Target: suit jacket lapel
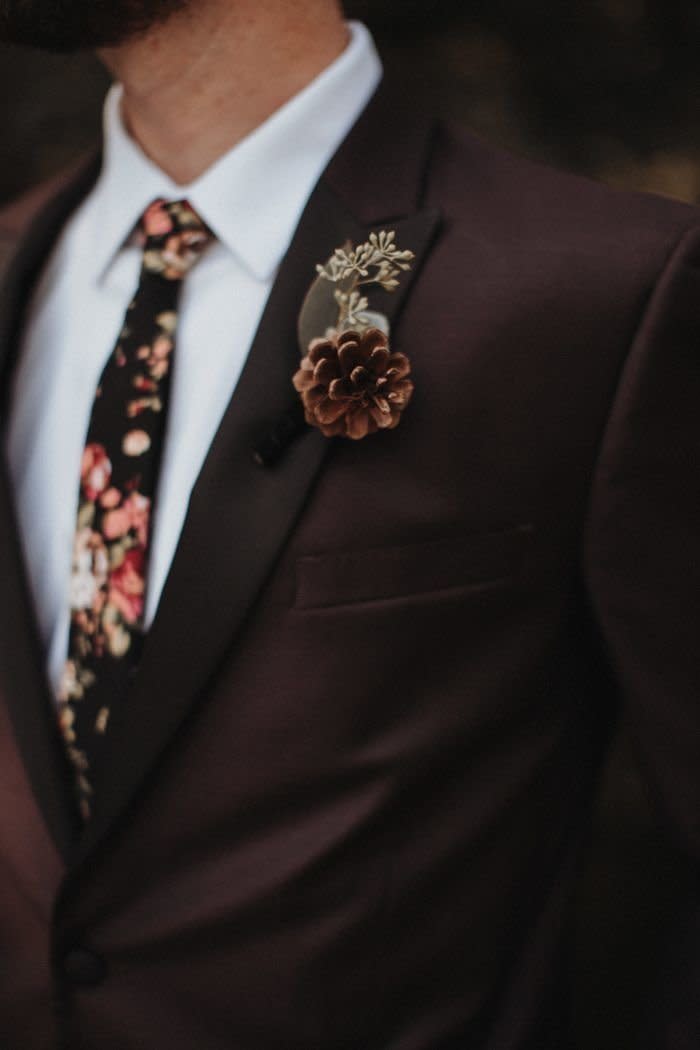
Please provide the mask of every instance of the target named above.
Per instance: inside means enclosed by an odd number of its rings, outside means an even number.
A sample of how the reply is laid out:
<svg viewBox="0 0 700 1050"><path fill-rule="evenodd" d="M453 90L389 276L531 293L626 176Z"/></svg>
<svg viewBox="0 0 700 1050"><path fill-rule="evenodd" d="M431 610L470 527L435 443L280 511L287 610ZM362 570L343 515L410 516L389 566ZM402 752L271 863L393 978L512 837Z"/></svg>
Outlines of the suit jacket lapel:
<svg viewBox="0 0 700 1050"><path fill-rule="evenodd" d="M316 431L306 427L275 465L264 468L254 461L253 451L274 422L298 410L298 400L290 380L301 358L296 332L298 314L318 263L326 260L340 243L365 240L370 228L390 220L398 241L416 252L416 272L437 228L437 214L417 212L429 136L426 123L410 123L385 172L379 162L387 119L401 110L381 90L351 133L312 195L276 282L236 390L194 490L181 539L131 694L110 724L109 750L97 775L94 811L75 861L85 858L113 825L156 764L159 756L217 671L274 566L331 444ZM381 307L396 316L409 283ZM366 169L375 171L368 181Z"/></svg>
<svg viewBox="0 0 700 1050"><path fill-rule="evenodd" d="M0 452L0 580L2 584L0 615L0 701L7 705L17 740L37 802L58 848L66 857L75 834L75 810L70 794L63 747L56 728L55 710L44 670L45 658L39 639L27 582L4 455ZM94 181L98 168L98 160L93 160L38 215L19 247L9 237L0 243L0 265L3 270L0 290L0 396L3 407L0 418L2 424L9 385L8 379L23 313L33 283L67 217Z"/></svg>
<svg viewBox="0 0 700 1050"><path fill-rule="evenodd" d="M296 334L297 317L318 263L325 260L344 241L363 242L370 229L390 225L397 233L397 241L416 252L415 275L436 231L438 215L418 210L428 146L428 125L415 117L405 123L404 134L396 134L397 117L406 105L381 88L332 162L310 200L272 292L245 367L194 490L183 533L131 693L110 723L109 746L97 774L94 814L70 860L77 867L115 825L157 764L159 757L219 667L274 566L331 444L313 429L305 427L278 463L267 468L256 463L252 454L277 420L293 418L300 408L290 380L301 357ZM7 694L34 789L61 845L66 849L72 829L65 791L63 755L55 732L39 644L27 640L28 624L32 623L7 496L0 491L1 570L13 579L0 628L21 635L15 658L0 657L0 686ZM31 279L69 209L65 195L49 214L48 230L32 233L23 250L26 261L13 265L12 290L4 311L4 342L9 345L20 321L19 307ZM381 307L394 320L409 286L408 282ZM384 150L385 127L392 127L392 150ZM18 608L25 612L21 624L11 629ZM85 190L73 190L73 204Z"/></svg>
<svg viewBox="0 0 700 1050"><path fill-rule="evenodd" d="M75 861L85 859L122 813L197 700L206 694L207 684L217 672L275 564L332 443L317 431L306 426L278 463L268 468L257 464L252 451L272 420L289 416L298 404L290 379L300 360L295 328L298 312L317 260L328 257L345 239L364 240L368 231L357 227L326 186L319 186L274 290L241 378L192 495L184 529L131 693L111 718L109 748L96 774L94 811ZM415 248L419 232L416 224L412 241L397 226L397 238ZM422 235L434 228L434 216L421 219Z"/></svg>

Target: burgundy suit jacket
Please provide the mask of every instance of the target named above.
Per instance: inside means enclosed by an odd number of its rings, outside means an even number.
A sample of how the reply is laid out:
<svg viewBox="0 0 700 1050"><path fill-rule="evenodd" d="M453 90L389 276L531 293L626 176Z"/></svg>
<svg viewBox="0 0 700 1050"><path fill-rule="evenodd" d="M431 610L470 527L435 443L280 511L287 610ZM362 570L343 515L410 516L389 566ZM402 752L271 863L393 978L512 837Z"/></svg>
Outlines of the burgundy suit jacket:
<svg viewBox="0 0 700 1050"><path fill-rule="evenodd" d="M390 86L380 90L319 181L282 266L241 378L194 490L182 538L131 692L110 726L109 751L99 772L94 819L78 836L5 474L0 497L0 1046L21 1050L559 1050L570 1046L566 962L572 900L600 764L619 705L627 704L649 780L672 835L700 869L700 483L700 223L693 208L617 192L518 160L409 112ZM387 301L396 348L411 358L416 392L398 428L351 443L299 425L291 377L298 364L297 317L316 265L339 245L384 227L418 255L412 280ZM0 217L8 252L0 315L3 390L7 393L28 294L61 226L96 176L94 165L49 194L43 192ZM681 1006L654 1047L696 1047ZM275 449L262 466L252 454L262 444Z"/></svg>

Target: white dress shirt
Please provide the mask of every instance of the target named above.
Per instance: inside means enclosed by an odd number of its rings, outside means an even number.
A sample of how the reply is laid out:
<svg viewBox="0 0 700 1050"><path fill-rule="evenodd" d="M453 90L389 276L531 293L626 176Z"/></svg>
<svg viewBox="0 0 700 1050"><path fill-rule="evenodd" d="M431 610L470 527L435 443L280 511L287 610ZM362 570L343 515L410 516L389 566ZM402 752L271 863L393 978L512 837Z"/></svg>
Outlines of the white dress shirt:
<svg viewBox="0 0 700 1050"><path fill-rule="evenodd" d="M68 594L81 458L97 382L114 345L139 277L140 251L126 243L145 207L156 198L187 199L218 238L186 279L182 290L166 439L159 483L159 505L151 546L145 615L147 627L153 619L181 532L191 491L242 369L278 269L306 203L322 171L372 95L381 77L381 65L368 30L351 22L351 39L342 56L189 186L177 186L147 158L127 133L120 118L121 89L115 85L107 96L104 114L104 164L96 186L67 223L45 268L32 301L13 390L6 446L30 583L51 682L56 688L67 651L69 624Z"/></svg>

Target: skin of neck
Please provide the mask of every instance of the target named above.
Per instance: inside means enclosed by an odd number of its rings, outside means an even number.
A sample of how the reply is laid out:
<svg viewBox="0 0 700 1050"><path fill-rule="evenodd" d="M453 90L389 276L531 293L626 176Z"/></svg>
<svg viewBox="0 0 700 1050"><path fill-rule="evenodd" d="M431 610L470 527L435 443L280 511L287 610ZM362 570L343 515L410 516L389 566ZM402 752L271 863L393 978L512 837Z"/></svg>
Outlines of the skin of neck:
<svg viewBox="0 0 700 1050"><path fill-rule="evenodd" d="M339 56L348 44L348 30L336 0L201 0L190 0L189 4L149 31L116 47L102 50L99 57L123 87L122 116L130 133L149 158L181 186L190 183L302 89Z"/></svg>

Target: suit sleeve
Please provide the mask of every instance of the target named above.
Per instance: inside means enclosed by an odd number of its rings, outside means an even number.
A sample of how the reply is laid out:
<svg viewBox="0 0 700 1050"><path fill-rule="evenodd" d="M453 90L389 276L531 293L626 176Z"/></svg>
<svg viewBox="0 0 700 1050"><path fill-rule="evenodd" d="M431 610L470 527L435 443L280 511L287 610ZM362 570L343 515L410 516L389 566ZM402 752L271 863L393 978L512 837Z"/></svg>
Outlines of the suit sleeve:
<svg viewBox="0 0 700 1050"><path fill-rule="evenodd" d="M687 231L661 275L627 358L600 450L593 482L585 540L585 572L588 591L639 752L643 774L667 830L694 869L697 892L685 903L683 920L672 936L672 994L660 995L645 1033L649 1050L696 1050L700 1045L700 228Z"/></svg>

